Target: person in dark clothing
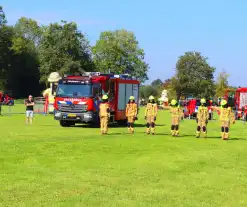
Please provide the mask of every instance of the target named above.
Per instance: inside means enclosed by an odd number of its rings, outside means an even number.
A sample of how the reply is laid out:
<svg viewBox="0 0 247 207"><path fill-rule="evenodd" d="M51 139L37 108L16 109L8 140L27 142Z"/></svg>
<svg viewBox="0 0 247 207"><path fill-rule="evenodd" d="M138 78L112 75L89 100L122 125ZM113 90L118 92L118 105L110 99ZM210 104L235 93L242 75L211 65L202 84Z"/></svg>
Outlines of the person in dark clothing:
<svg viewBox="0 0 247 207"><path fill-rule="evenodd" d="M35 105L33 98L30 94L28 98L25 102L26 108L26 124L32 124L33 118L34 105Z"/></svg>

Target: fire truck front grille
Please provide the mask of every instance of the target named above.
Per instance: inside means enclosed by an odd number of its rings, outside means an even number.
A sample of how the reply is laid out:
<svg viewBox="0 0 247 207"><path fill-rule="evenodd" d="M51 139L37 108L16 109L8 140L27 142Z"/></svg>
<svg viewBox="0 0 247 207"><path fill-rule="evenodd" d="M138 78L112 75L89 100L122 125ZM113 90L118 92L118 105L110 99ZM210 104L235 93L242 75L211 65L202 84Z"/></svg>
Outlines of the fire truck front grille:
<svg viewBox="0 0 247 207"><path fill-rule="evenodd" d="M78 104L72 105L65 104L61 104L60 106L59 104L59 111L63 112L78 113L84 112L87 111L87 107L88 109L87 105Z"/></svg>

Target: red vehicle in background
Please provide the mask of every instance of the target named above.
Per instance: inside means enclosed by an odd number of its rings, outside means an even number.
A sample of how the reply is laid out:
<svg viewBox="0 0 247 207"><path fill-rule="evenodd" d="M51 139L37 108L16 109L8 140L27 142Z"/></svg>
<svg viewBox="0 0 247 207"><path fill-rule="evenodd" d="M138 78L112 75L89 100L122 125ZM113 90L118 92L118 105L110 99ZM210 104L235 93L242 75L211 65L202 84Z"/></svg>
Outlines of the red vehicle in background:
<svg viewBox="0 0 247 207"><path fill-rule="evenodd" d="M5 92L0 92L0 101L1 105L5 105L12 106L14 105L14 101L12 97L12 92L10 91L3 91Z"/></svg>
<svg viewBox="0 0 247 207"><path fill-rule="evenodd" d="M200 105L200 99L190 99L192 100L188 100L185 107L184 115L185 117L196 118L197 112L198 112L198 108ZM206 100L206 106L208 107L209 113L209 119L212 120L213 116L212 117L213 108L213 104L211 100Z"/></svg>
<svg viewBox="0 0 247 207"><path fill-rule="evenodd" d="M109 98L109 102L111 110L111 114L110 121L112 122L125 123L126 119L125 112L126 105L128 101L130 96L134 96L137 104L139 103L139 81L127 75L102 74L98 72L88 72L78 76L68 76L59 81L55 98L54 107L55 108L54 115L55 120L59 120L61 126L65 127L74 125L77 123L88 123L99 124L99 105L103 94L107 94Z"/></svg>
<svg viewBox="0 0 247 207"><path fill-rule="evenodd" d="M230 90L232 89L227 89L225 94L224 99L226 99L231 107L233 107L236 111L236 118L239 119L244 116L246 120L247 110L247 88L243 88L239 87L241 88Z"/></svg>

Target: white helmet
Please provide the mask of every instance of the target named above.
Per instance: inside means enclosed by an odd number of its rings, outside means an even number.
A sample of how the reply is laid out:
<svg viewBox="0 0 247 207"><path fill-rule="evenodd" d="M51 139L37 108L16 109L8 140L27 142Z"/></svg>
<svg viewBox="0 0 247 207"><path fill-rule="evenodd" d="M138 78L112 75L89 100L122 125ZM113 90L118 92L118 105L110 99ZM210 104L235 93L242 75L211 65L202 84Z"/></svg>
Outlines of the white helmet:
<svg viewBox="0 0 247 207"><path fill-rule="evenodd" d="M58 72L53 72L49 75L48 80L48 82L52 83L53 82L57 82L61 79L62 79Z"/></svg>

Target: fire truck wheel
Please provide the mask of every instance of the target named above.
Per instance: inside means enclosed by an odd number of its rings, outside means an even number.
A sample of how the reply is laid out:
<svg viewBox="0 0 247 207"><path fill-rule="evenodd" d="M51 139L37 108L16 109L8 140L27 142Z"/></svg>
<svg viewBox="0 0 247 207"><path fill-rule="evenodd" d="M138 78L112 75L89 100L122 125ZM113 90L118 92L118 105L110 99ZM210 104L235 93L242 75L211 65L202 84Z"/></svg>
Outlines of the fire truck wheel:
<svg viewBox="0 0 247 207"><path fill-rule="evenodd" d="M121 126L127 126L127 120L120 120L119 122L118 120L118 125Z"/></svg>
<svg viewBox="0 0 247 207"><path fill-rule="evenodd" d="M98 115L95 117L97 117L94 121L90 123L90 126L94 128L100 128L100 120Z"/></svg>
<svg viewBox="0 0 247 207"><path fill-rule="evenodd" d="M98 121L99 122L94 122L90 123L90 126L93 128L100 128L100 122Z"/></svg>

